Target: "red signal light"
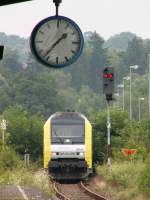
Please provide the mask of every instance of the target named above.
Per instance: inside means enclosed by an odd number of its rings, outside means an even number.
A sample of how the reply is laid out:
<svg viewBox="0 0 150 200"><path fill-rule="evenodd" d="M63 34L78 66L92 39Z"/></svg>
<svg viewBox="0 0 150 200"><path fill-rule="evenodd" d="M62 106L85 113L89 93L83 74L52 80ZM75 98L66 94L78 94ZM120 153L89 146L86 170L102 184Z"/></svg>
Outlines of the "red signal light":
<svg viewBox="0 0 150 200"><path fill-rule="evenodd" d="M103 77L106 78L113 78L113 74L111 73L106 73L108 74L103 74Z"/></svg>

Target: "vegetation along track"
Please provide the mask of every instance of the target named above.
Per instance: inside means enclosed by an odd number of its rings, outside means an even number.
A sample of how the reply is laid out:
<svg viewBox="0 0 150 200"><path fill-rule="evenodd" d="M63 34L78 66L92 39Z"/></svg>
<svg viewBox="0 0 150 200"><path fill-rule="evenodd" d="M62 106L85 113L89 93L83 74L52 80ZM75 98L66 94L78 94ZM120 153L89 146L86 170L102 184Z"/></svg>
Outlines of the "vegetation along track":
<svg viewBox="0 0 150 200"><path fill-rule="evenodd" d="M54 189L57 197L62 200L107 200L107 199L95 193L90 190L81 182L80 183L72 184L64 184L54 183Z"/></svg>

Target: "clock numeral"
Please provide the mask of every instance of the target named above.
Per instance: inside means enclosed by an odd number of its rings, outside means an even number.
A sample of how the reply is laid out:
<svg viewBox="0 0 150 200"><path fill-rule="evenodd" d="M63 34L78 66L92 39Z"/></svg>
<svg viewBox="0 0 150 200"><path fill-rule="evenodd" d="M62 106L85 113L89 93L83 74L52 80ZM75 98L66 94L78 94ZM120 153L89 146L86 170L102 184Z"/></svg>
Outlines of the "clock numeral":
<svg viewBox="0 0 150 200"><path fill-rule="evenodd" d="M61 20L58 19L57 22L57 28L59 28Z"/></svg>
<svg viewBox="0 0 150 200"><path fill-rule="evenodd" d="M44 32L40 30L39 29L39 33L44 34Z"/></svg>
<svg viewBox="0 0 150 200"><path fill-rule="evenodd" d="M47 26L50 30L51 26L48 24L47 25Z"/></svg>
<svg viewBox="0 0 150 200"><path fill-rule="evenodd" d="M78 41L73 41L72 44L80 44L80 42Z"/></svg>
<svg viewBox="0 0 150 200"><path fill-rule="evenodd" d="M59 60L58 56L57 58L56 56L56 64L58 64Z"/></svg>
<svg viewBox="0 0 150 200"><path fill-rule="evenodd" d="M68 57L65 57L65 60L68 61L69 60Z"/></svg>
<svg viewBox="0 0 150 200"><path fill-rule="evenodd" d="M69 24L66 24L65 28L66 30L69 26Z"/></svg>
<svg viewBox="0 0 150 200"><path fill-rule="evenodd" d="M77 53L73 50L70 51L74 54Z"/></svg>
<svg viewBox="0 0 150 200"><path fill-rule="evenodd" d="M46 57L47 62L48 61L50 57L49 55L48 57Z"/></svg>
<svg viewBox="0 0 150 200"><path fill-rule="evenodd" d="M36 41L36 43L43 43L43 41Z"/></svg>
<svg viewBox="0 0 150 200"><path fill-rule="evenodd" d="M42 49L40 49L39 51L40 55L44 50Z"/></svg>

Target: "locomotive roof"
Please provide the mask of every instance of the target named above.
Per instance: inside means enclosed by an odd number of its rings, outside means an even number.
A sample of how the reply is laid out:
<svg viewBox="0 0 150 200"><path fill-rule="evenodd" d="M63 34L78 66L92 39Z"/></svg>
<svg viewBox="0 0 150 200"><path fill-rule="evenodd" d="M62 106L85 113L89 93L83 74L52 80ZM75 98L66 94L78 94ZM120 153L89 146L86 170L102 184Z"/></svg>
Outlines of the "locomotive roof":
<svg viewBox="0 0 150 200"><path fill-rule="evenodd" d="M52 115L50 117L51 120L56 119L66 118L71 119L69 118L74 119L79 119L83 120L81 119L86 120L88 119L82 114L78 112L57 112Z"/></svg>
<svg viewBox="0 0 150 200"><path fill-rule="evenodd" d="M71 118L69 117L74 118L83 118L81 113L75 112L57 112L53 114L52 117L53 118L69 118L67 117Z"/></svg>

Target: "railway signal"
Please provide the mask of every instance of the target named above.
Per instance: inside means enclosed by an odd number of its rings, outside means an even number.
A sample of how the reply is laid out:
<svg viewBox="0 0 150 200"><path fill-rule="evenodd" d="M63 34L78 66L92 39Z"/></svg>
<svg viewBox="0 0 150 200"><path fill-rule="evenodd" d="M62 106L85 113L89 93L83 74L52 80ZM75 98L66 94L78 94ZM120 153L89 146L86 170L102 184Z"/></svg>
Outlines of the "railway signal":
<svg viewBox="0 0 150 200"><path fill-rule="evenodd" d="M109 101L113 100L114 86L114 69L111 67L105 67L103 70L103 92L106 96L106 100Z"/></svg>
<svg viewBox="0 0 150 200"><path fill-rule="evenodd" d="M105 67L103 70L103 93L105 94L107 102L107 125L106 123L107 127L107 139L108 161L107 160L108 166L112 167L111 166L111 159L112 155L111 144L111 124L110 113L109 102L113 100L114 86L114 70L113 68L109 66L110 67Z"/></svg>

